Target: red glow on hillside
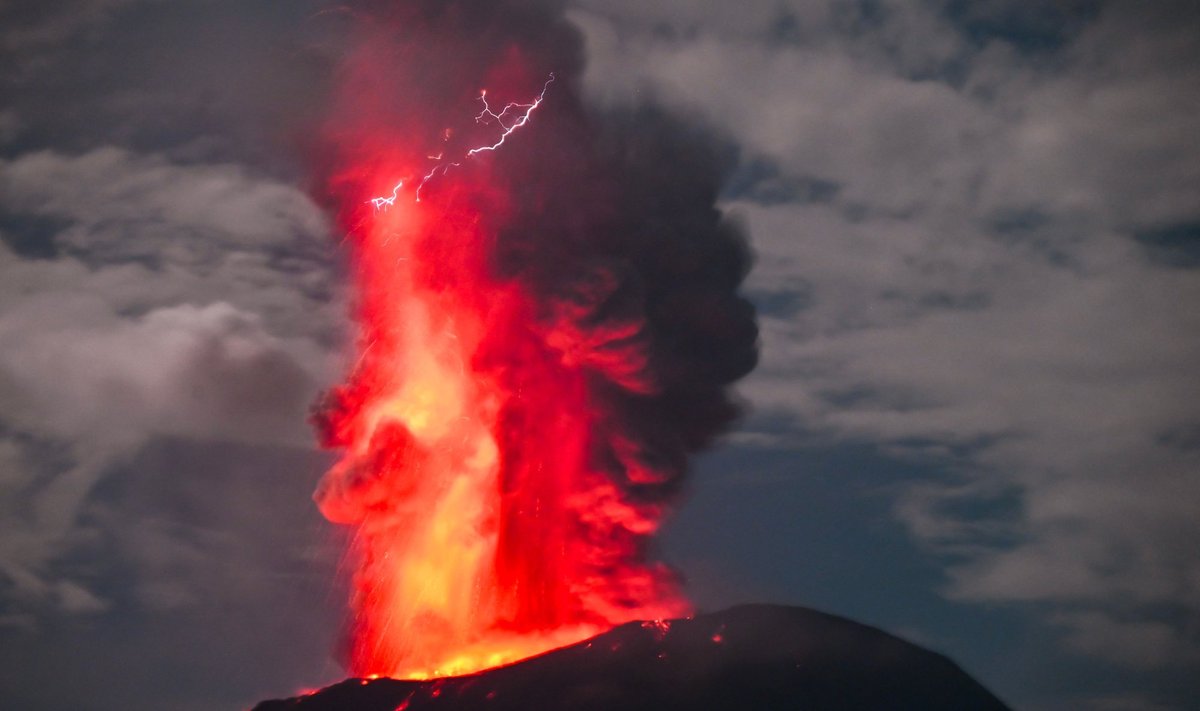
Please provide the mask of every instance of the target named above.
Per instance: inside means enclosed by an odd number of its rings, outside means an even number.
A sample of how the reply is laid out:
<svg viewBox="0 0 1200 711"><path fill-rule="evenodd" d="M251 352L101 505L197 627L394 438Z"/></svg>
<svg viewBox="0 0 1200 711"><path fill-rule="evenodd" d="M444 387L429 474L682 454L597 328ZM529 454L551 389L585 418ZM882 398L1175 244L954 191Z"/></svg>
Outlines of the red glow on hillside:
<svg viewBox="0 0 1200 711"><path fill-rule="evenodd" d="M429 182L418 200L405 190L430 174L430 157L449 150L410 137L452 133L424 125L397 126L369 137L379 154L344 169L335 180L353 258L360 335L357 360L345 383L330 393L317 416L326 445L343 452L315 495L323 514L332 521L355 526L351 673L423 679L465 673L512 662L593 635L626 620L680 616L688 611L665 569L643 562L644 540L655 532L663 512L658 504L633 502L594 460L595 432L608 426L589 395L589 370L571 358L573 331L549 328L536 315L544 311L519 279L500 280L490 266L498 229L504 225L509 196L490 174L490 150L536 150L536 120L524 114L521 143L509 137L516 125L499 120L487 150ZM474 107L462 106L469 122Z"/></svg>

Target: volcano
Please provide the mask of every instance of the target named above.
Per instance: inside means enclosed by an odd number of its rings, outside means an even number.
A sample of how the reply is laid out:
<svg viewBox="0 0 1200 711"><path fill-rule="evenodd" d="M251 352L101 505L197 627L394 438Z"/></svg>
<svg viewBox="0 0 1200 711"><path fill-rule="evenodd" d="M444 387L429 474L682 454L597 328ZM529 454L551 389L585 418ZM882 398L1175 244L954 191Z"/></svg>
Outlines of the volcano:
<svg viewBox="0 0 1200 711"><path fill-rule="evenodd" d="M417 681L386 679L350 679L305 696L261 702L252 711L477 711L595 710L662 711L709 709L804 709L808 711L1004 711L1007 706L947 658L872 627L805 608L773 605L745 605L688 619L630 622L587 640L507 666L463 676Z"/></svg>
<svg viewBox="0 0 1200 711"><path fill-rule="evenodd" d="M741 288L754 259L742 221L722 210L719 196L742 160L739 149L696 116L647 102L611 107L586 100L584 40L560 0L368 0L350 9L345 49L332 69L329 111L314 142L314 198L328 209L347 248L357 334L344 379L319 398L311 417L322 446L339 454L313 495L327 520L351 530L345 566L351 591L343 660L353 679L307 697L261 704L259 709L791 708L1004 708L947 660L862 625L795 608L754 606L693 618L679 573L656 557L655 536L687 491L690 458L714 445L743 412L732 386L756 366L760 339L754 307Z"/></svg>

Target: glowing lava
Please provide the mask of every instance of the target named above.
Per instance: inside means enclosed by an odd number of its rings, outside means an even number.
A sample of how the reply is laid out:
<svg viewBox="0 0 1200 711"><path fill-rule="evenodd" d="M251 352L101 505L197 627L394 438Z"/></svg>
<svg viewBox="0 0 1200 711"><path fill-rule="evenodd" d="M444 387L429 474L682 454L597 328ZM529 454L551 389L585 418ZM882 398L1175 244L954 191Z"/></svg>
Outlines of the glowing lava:
<svg viewBox="0 0 1200 711"><path fill-rule="evenodd" d="M689 455L711 444L739 413L728 387L756 364L754 308L737 293L751 261L743 232L714 206L734 156L707 132L650 107L590 108L581 100L584 48L561 3L485 0L376 0L354 5L328 75L333 93L311 157L321 184L315 195L337 216L351 256L358 338L347 380L327 394L313 415L324 445L341 453L314 495L322 513L354 534L347 566L353 577L346 655L353 675L422 678L467 673L522 659L635 620L677 619L691 612L672 570L654 560L653 537L684 486Z"/></svg>
<svg viewBox="0 0 1200 711"><path fill-rule="evenodd" d="M587 382L596 375L564 354L571 349L562 332L548 332L537 315L543 311L519 280L497 278L490 265L497 224L503 224L506 198L489 180L486 166L450 171L448 161L423 174L399 161L374 167L375 178L357 178L363 197L348 197L347 224L353 239L360 330L360 355L347 383L329 394L316 416L327 446L343 450L341 459L321 482L315 498L327 519L356 527L351 671L356 675L425 678L466 673L504 664L583 639L631 619L678 616L688 611L666 568L644 562L643 541L656 531L662 506L631 501L596 460L596 431L605 427ZM553 76L534 101L493 112L487 104L477 120L490 119L500 137L466 154L497 150L541 103ZM422 187L440 170L435 192L422 201L396 175Z"/></svg>

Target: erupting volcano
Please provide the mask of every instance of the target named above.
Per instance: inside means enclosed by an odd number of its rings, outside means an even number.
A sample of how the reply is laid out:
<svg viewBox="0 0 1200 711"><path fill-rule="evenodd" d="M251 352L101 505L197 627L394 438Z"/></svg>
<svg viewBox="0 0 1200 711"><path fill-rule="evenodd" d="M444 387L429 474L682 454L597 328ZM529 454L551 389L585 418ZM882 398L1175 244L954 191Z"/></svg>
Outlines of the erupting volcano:
<svg viewBox="0 0 1200 711"><path fill-rule="evenodd" d="M260 710L397 711L401 709L619 709L684 711L698 708L1004 710L1003 704L946 659L868 627L800 608L746 606L695 618L674 571L655 559L654 536L683 488L689 456L710 443L739 414L728 387L756 365L758 336L753 307L737 293L751 261L744 235L714 205L736 154L704 128L649 106L599 109L581 99L582 43L557 0L413 0L358 3L350 18L352 39L334 75L336 95L317 150L318 194L339 218L354 280L357 349L345 381L320 399L313 418L324 445L340 454L314 494L323 515L350 530L351 613L344 654L353 679L299 697L260 703Z"/></svg>
<svg viewBox="0 0 1200 711"><path fill-rule="evenodd" d="M554 2L426 1L375 4L355 20L355 41L338 70L336 105L322 135L322 195L338 216L351 253L359 331L357 356L344 384L329 391L313 414L324 445L341 453L314 496L327 519L353 528L349 666L354 675L417 679L466 673L505 664L595 635L627 621L685 616L690 611L673 571L653 558L652 538L681 487L689 454L707 445L737 414L726 388L755 365L757 334L752 306L736 293L750 263L744 237L713 206L731 155L702 131L650 109L612 113L587 109L580 98L581 42Z"/></svg>

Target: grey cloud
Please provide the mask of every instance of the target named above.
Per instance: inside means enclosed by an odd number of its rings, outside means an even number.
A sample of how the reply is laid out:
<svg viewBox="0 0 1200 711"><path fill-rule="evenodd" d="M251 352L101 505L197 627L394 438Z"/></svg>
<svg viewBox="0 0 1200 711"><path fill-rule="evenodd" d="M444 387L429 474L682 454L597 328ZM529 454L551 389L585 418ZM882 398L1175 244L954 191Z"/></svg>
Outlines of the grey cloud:
<svg viewBox="0 0 1200 711"><path fill-rule="evenodd" d="M343 592L333 586L340 545L312 507L308 494L327 459L310 451L266 445L226 444L158 437L127 462L111 470L89 500L83 518L104 532L66 562L91 571L85 588L109 606L104 613L53 614L40 607L36 616L0 618L0 679L6 702L19 708L40 708L205 709L247 708L258 700L298 692L300 685L329 684L342 676L330 654Z"/></svg>
<svg viewBox="0 0 1200 711"><path fill-rule="evenodd" d="M1193 216L1198 206L1194 197L1200 188L1200 151L1192 140L1200 100L1190 88L1200 81L1200 41L1186 16L1169 23L1149 21L1142 7L1118 3L1108 8L1064 50L1059 71L1026 73L1024 77L997 84L998 107L1014 119L1007 131L1004 160L997 161L981 189L981 202L990 207L1038 205L1056 215L1085 213L1101 217L1106 224L1124 227L1155 226Z"/></svg>
<svg viewBox="0 0 1200 711"><path fill-rule="evenodd" d="M1185 604L1196 598L1195 576L1200 567L1193 551L1177 542L1195 539L1199 508L1192 479L1198 463L1192 451L1164 446L1159 433L1195 420L1198 395L1192 371L1200 352L1194 316L1175 306L1200 297L1194 273L1162 270L1139 260L1136 245L1114 238L1093 246L1112 253L1102 260L1090 253L1083 273L1056 267L1031 255L1015 259L964 255L938 269L918 269L930 251L902 248L892 260L887 245L858 242L881 224L838 229L774 246L768 240L761 278L778 285L788 267L776 250L788 255L813 284L813 306L789 319L766 319L763 369L744 390L760 408L790 414L810 429L869 442L932 441L963 448L936 457L970 473L959 490L937 485L937 495L923 500L914 489L898 510L918 537L943 552L967 553L974 563L955 570L952 594L966 600L1104 603L1121 610L1130 605ZM1019 513L1005 508L1003 518L954 515L945 502L987 502L995 489L1018 491ZM986 307L970 309L913 307L929 289L953 291L978 288L989 296ZM960 283L958 277L984 262L995 272ZM754 235L778 233L755 220L750 212ZM793 217L778 223L820 225L816 220ZM836 395L857 390L868 395L849 401ZM905 231L888 229L891 240L902 239ZM1000 249L983 239L984 250Z"/></svg>
<svg viewBox="0 0 1200 711"><path fill-rule="evenodd" d="M956 473L951 479L916 483L897 498L897 512L916 539L954 562L946 594L961 600L1062 605L1058 622L1069 649L1119 662L1100 640L1137 640L1157 663L1189 664L1200 643L1194 633L1200 560L1185 544L1200 535L1195 454L1161 439L1200 417L1194 363L1200 360L1200 322L1184 305L1200 300L1200 279L1194 270L1164 268L1133 238L1137 230L1196 220L1199 159L1194 85L1200 47L1180 8L1142 15L1133 5L1071 6L1052 19L996 3L969 13L936 4L881 5L879 13L855 18L819 10L796 22L791 42L767 42L779 4L763 2L728 23L699 3L683 3L679 14L586 5L575 13L593 55L588 84L599 101L635 101L637 89L653 93L734 134L750 157L770 156L784 173L838 186L822 200L762 200L749 185L730 204L748 223L760 259L748 285L755 294L797 294L796 308L765 311L763 363L742 389L760 414L742 441L781 447L780 418L809 438L873 443L899 455L940 463ZM1038 26L1055 29L1031 55L1019 43ZM1164 625L1148 613L1164 605L1178 610L1186 624Z"/></svg>
<svg viewBox="0 0 1200 711"><path fill-rule="evenodd" d="M136 319L124 319L102 310L53 305L66 310L70 320L56 313L8 311L0 321L0 360L19 422L61 437L90 437L117 442L152 432L259 439L296 436L289 416L303 411L305 396L311 394L314 383L283 341L266 333L256 318L219 301L204 307L185 305L154 310Z"/></svg>
<svg viewBox="0 0 1200 711"><path fill-rule="evenodd" d="M0 146L7 144L14 139L21 129L22 123L16 112L10 109L0 109Z"/></svg>
<svg viewBox="0 0 1200 711"><path fill-rule="evenodd" d="M191 262L222 256L229 248L259 248L321 238L328 232L323 216L313 204L294 187L250 176L244 167L236 165L177 165L159 156L137 155L118 148L103 147L74 157L43 151L0 162L0 201L11 210L68 221L72 227L58 236L60 246L107 262L152 257L162 252L167 258Z"/></svg>
<svg viewBox="0 0 1200 711"><path fill-rule="evenodd" d="M107 602L86 588L94 572L73 571L64 561L112 531L87 522L85 513L104 480L156 436L307 446L305 414L318 386L337 368L341 301L334 286L325 218L298 190L235 165L186 164L105 146L76 156L42 151L0 161L0 206L15 229L27 228L31 218L50 220L41 236L52 258L24 257L0 247L0 406L14 474L6 479L9 500L22 508L6 518L0 565L11 588L10 598L37 609L55 599L58 609L75 612L100 611ZM46 448L58 447L60 454L48 459Z"/></svg>
<svg viewBox="0 0 1200 711"><path fill-rule="evenodd" d="M108 555L121 563L128 576L109 591L123 603L158 613L211 604L244 605L254 601L264 605L281 592L278 585L292 579L332 586L333 578L320 578L337 559L341 548L309 500L312 482L329 458L304 448L227 442L217 449L202 440L157 437L120 468L97 491L86 514L110 532L102 545ZM100 583L111 582L111 574L100 577Z"/></svg>
<svg viewBox="0 0 1200 711"><path fill-rule="evenodd" d="M51 0L38 3L10 3L0 10L0 20L5 28L0 34L0 51L11 52L27 52L62 42L108 19L115 10L139 0Z"/></svg>
<svg viewBox="0 0 1200 711"><path fill-rule="evenodd" d="M1056 616L1053 621L1067 630L1067 644L1081 652L1099 657L1121 665L1143 668L1153 668L1171 664L1195 664L1198 660L1196 650L1180 643L1178 632L1174 625L1166 621L1150 620L1121 620L1100 612L1078 612Z"/></svg>
<svg viewBox="0 0 1200 711"><path fill-rule="evenodd" d="M651 35L620 36L601 17L578 14L594 51L599 55L589 76L594 93L606 100L619 100L641 84L650 84L666 98L736 134L750 152L772 155L790 169L842 186L842 201L890 211L904 211L961 199L977 178L974 167L955 158L980 136L998 130L997 123L976 100L938 81L913 81L883 69L879 61L819 45L771 46L728 39L716 34L701 34L688 43L657 43Z"/></svg>
<svg viewBox="0 0 1200 711"><path fill-rule="evenodd" d="M24 708L77 707L82 699L125 708L232 708L295 690L290 679L331 680L338 670L325 658L336 623L332 617L333 540L308 498L325 460L312 452L305 420L314 392L342 368L340 348L347 338L339 259L324 216L297 185L294 153L303 142L307 108L320 99L336 14L316 16L317 3L170 2L13 0L0 6L0 308L0 595L4 698Z"/></svg>
<svg viewBox="0 0 1200 711"><path fill-rule="evenodd" d="M11 500L27 507L28 514L6 517L1 567L27 592L36 593L39 577L64 595L63 607L74 612L96 608L75 581L54 579L55 563L92 535L79 517L105 475L155 436L173 435L204 439L305 443L308 437L302 426L305 408L316 390L313 375L296 362L294 352L314 349L302 342L288 344L264 332L258 321L226 304L216 303L206 307L181 306L155 310L138 319L122 321L107 313L81 324L70 320L53 330L43 321L34 329L21 330L16 318L0 318L0 376L8 386L1 402L9 428L56 441L66 448L74 462L64 469L48 469L10 489ZM23 576L34 586L20 585Z"/></svg>
<svg viewBox="0 0 1200 711"><path fill-rule="evenodd" d="M144 155L106 146L77 156L41 151L0 161L0 206L7 221L16 225L0 234L7 243L26 237L34 225L45 247L31 251L71 258L54 260L26 260L7 254L0 264L8 273L0 288L9 304L69 297L82 308L104 304L119 314L138 314L160 306L225 301L265 317L271 330L314 337L332 321L310 318L314 308L331 317L336 311L332 265L334 261L325 217L298 189L235 165L176 163L156 154Z"/></svg>
<svg viewBox="0 0 1200 711"><path fill-rule="evenodd" d="M1082 706L1093 711L1181 711L1181 707L1170 704L1166 704L1153 701L1141 696L1124 694L1089 698L1080 702Z"/></svg>
<svg viewBox="0 0 1200 711"><path fill-rule="evenodd" d="M844 185L844 200L889 210L966 208L978 212L1039 206L1056 215L1096 214L1125 225L1175 220L1195 207L1200 161L1189 137L1194 129L1197 42L1188 22L1151 23L1133 6L1116 5L1079 30L1052 62L1035 63L997 38L975 53L963 45L941 53L963 65L962 78L931 72L915 77L893 53L878 51L901 38L919 52L954 43L961 31L923 4L906 3L888 9L878 21L853 31L840 27L835 12L815 20L824 40L776 46L750 41L735 30L740 24L711 21L682 39L664 41L652 30L602 12L576 11L594 56L588 79L595 95L618 101L644 86L736 133L748 148L773 155L802 172ZM744 21L766 26L753 7L745 12ZM663 12L656 20L687 24ZM1149 160L1153 168L1128 170Z"/></svg>
<svg viewBox="0 0 1200 711"><path fill-rule="evenodd" d="M3 5L9 21L0 21L0 85L4 108L20 118L9 151L48 148L84 153L98 146L113 145L140 152L158 152L195 162L236 162L297 181L297 153L310 129L311 109L322 102L331 58L337 54L338 12L326 12L322 0L250 4L229 0L178 3L153 0L11 0Z"/></svg>

